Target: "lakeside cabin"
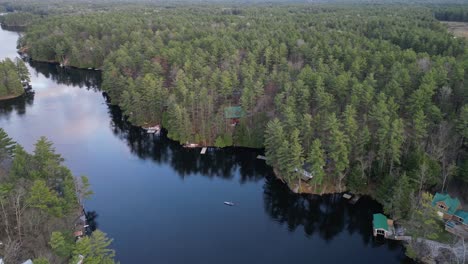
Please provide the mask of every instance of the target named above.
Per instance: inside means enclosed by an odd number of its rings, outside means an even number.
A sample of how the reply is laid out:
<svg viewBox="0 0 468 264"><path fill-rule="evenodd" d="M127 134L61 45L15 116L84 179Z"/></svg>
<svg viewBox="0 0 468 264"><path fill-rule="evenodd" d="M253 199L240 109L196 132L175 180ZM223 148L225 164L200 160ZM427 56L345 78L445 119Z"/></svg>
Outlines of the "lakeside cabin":
<svg viewBox="0 0 468 264"><path fill-rule="evenodd" d="M242 108L241 106L232 106L230 107L225 107L224 109L224 113L225 119L229 119L230 120L230 124L231 126L235 126L239 123L240 119L241 118L245 116L245 112Z"/></svg>
<svg viewBox="0 0 468 264"><path fill-rule="evenodd" d="M457 210L461 209L461 204L458 198L453 198L448 194L444 194L436 193L432 201L432 206L436 207L438 211L439 216L441 216L444 220L448 220L452 219L453 216Z"/></svg>
<svg viewBox="0 0 468 264"><path fill-rule="evenodd" d="M295 168L295 172L299 173L301 177L302 180L306 182L313 178L313 174L314 173L310 172L311 165L306 163L306 164L303 165L302 168Z"/></svg>
<svg viewBox="0 0 468 264"><path fill-rule="evenodd" d="M460 210L456 212L453 219L459 223L459 224L463 224L466 227L468 227L468 212L466 211Z"/></svg>
<svg viewBox="0 0 468 264"><path fill-rule="evenodd" d="M452 198L449 194L445 194L435 193L432 203L432 206L436 208L440 217L445 221L445 230L459 237L468 238L468 212L463 210L462 211L462 206L458 198Z"/></svg>

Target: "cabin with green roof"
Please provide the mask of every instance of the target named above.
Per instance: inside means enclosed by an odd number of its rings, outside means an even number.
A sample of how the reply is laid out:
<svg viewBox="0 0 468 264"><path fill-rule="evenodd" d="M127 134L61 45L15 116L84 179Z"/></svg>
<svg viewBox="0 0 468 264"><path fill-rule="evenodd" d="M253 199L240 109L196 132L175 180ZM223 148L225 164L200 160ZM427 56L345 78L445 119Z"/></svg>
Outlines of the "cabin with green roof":
<svg viewBox="0 0 468 264"><path fill-rule="evenodd" d="M386 216L380 213L373 215L373 234L375 237L380 236L387 238L387 236L391 235L391 232L389 228L388 220Z"/></svg>
<svg viewBox="0 0 468 264"><path fill-rule="evenodd" d="M225 107L224 109L224 113L225 119L229 119L231 121L231 125L234 126L238 124L239 123L239 119L245 116L245 111L243 110L241 106L233 106L229 107Z"/></svg>
<svg viewBox="0 0 468 264"><path fill-rule="evenodd" d="M450 220L457 210L461 209L461 204L458 198L453 198L448 194L444 194L436 193L432 201L432 206L435 206L444 220Z"/></svg>
<svg viewBox="0 0 468 264"><path fill-rule="evenodd" d="M468 239L468 212L461 210L457 210L459 211L456 211L452 218L445 222L445 230L457 236L462 237L466 239Z"/></svg>
<svg viewBox="0 0 468 264"><path fill-rule="evenodd" d="M245 112L243 110L241 106L233 106L229 107L225 107L224 109L225 117L227 119L231 119L240 118L244 116L245 116Z"/></svg>
<svg viewBox="0 0 468 264"><path fill-rule="evenodd" d="M466 229L467 227L468 229L468 213L467 211L459 210L455 212L453 219L459 223L464 225Z"/></svg>

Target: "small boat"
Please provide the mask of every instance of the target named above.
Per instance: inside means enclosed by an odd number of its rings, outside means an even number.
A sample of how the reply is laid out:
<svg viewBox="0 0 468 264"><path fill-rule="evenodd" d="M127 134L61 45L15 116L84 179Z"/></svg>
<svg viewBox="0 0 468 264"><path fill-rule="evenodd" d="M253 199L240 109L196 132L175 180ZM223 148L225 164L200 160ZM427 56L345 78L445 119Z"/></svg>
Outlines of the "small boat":
<svg viewBox="0 0 468 264"><path fill-rule="evenodd" d="M232 202L225 201L224 204L230 206L234 206L234 203Z"/></svg>

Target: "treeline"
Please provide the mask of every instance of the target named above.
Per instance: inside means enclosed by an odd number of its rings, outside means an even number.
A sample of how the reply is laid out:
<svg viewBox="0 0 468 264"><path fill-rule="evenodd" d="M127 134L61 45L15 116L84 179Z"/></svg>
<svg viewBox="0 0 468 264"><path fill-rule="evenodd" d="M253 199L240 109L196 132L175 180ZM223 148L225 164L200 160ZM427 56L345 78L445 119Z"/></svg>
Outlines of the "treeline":
<svg viewBox="0 0 468 264"><path fill-rule="evenodd" d="M13 13L8 13L2 16L0 16L0 23L3 25L11 27L25 27L34 23L38 22L38 21L41 17L41 16L29 13L19 12L15 12Z"/></svg>
<svg viewBox="0 0 468 264"><path fill-rule="evenodd" d="M77 263L80 255L84 257L85 263L113 263L114 252L107 248L111 242L101 231L96 231L89 237L83 238L76 243L73 233L75 221L81 214L81 208L79 202L91 195L88 181L86 177L76 178L71 174L70 170L63 165L63 159L55 150L51 143L43 137L37 141L32 154L26 152L23 147L17 144L0 128L0 235L3 244L0 248L0 253L5 263L21 263L27 259L34 259L34 263L62 263L69 260L73 263Z"/></svg>
<svg viewBox="0 0 468 264"><path fill-rule="evenodd" d="M450 179L455 176L465 179L463 168L468 168L465 140L468 114L465 66L468 62L465 40L453 38L434 17L431 9L414 6L365 6L302 5L269 7L241 7L230 13L228 9L206 6L166 9L154 8L139 12L115 12L55 17L30 27L21 44L33 58L57 61L71 66L103 68L103 88L134 124L141 125L161 124L168 129L169 137L178 141L220 146L232 145L256 147L265 146L268 163L274 167L280 176L298 191L330 192L348 189L357 192L373 192L392 214L401 209L403 218L409 210L402 201L428 188L435 187L445 190ZM231 106L240 106L243 114L234 117L226 114ZM299 181L304 169L315 177L307 184Z"/></svg>
<svg viewBox="0 0 468 264"><path fill-rule="evenodd" d="M468 7L464 5L457 5L455 6L436 8L434 11L434 15L437 20L444 21L468 22Z"/></svg>
<svg viewBox="0 0 468 264"><path fill-rule="evenodd" d="M26 66L22 60L18 59L13 60L7 58L0 62L0 99L5 98L9 98L18 96L24 93L24 89L23 82L29 83L30 79L28 70Z"/></svg>

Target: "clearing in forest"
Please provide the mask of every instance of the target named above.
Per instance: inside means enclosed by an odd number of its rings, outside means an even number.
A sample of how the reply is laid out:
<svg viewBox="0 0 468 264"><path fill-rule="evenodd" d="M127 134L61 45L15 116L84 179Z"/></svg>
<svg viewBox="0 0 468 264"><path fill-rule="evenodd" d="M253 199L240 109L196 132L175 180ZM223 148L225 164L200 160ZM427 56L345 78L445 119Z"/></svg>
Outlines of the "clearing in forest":
<svg viewBox="0 0 468 264"><path fill-rule="evenodd" d="M447 25L449 31L453 33L455 36L459 37L463 37L468 39L468 23L466 22L454 22L444 21L443 24Z"/></svg>

